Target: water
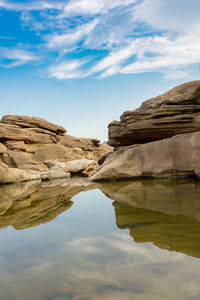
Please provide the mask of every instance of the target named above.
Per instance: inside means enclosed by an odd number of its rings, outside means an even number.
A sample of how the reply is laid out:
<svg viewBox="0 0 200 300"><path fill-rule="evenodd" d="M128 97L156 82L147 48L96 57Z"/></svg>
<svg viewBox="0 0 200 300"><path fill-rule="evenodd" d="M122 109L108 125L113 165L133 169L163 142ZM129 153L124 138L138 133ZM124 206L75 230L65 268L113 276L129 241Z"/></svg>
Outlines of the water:
<svg viewBox="0 0 200 300"><path fill-rule="evenodd" d="M70 180L12 185L5 185L0 188L0 300L62 300L67 299L100 300L148 300L158 300L170 299L177 300L200 299L200 184L190 181L176 183L152 181L138 181L114 183L91 184L80 178L74 178Z"/></svg>

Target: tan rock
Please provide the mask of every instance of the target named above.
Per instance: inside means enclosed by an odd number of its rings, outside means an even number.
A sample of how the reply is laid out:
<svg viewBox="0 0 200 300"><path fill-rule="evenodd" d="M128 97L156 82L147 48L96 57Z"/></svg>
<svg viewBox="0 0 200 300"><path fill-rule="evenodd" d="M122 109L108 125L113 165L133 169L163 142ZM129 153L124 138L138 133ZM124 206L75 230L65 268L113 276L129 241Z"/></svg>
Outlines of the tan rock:
<svg viewBox="0 0 200 300"><path fill-rule="evenodd" d="M25 141L6 141L5 144L7 148L11 150L22 151L26 151L26 146L24 142Z"/></svg>
<svg viewBox="0 0 200 300"><path fill-rule="evenodd" d="M178 134L199 131L200 129L200 80L197 80L180 85L158 97L150 99L145 102L137 109L133 111L125 111L120 118L120 121L114 121L109 124L109 140L108 144L115 147L122 146L145 143L171 137Z"/></svg>
<svg viewBox="0 0 200 300"><path fill-rule="evenodd" d="M2 162L0 162L0 183L4 177L5 173L7 172L8 166Z"/></svg>
<svg viewBox="0 0 200 300"><path fill-rule="evenodd" d="M7 147L1 143L0 144L0 154L6 153L7 151Z"/></svg>
<svg viewBox="0 0 200 300"><path fill-rule="evenodd" d="M63 127L49 122L44 119L36 117L23 116L15 115L5 115L1 120L2 123L11 124L23 127L37 127L49 130L50 131L57 133L64 133L67 131Z"/></svg>
<svg viewBox="0 0 200 300"><path fill-rule="evenodd" d="M65 172L76 173L80 173L86 169L95 162L92 160L84 159L68 161L69 162L59 162L55 160L49 159L51 160L48 160L44 161L44 164L46 164L50 170L61 170Z"/></svg>
<svg viewBox="0 0 200 300"><path fill-rule="evenodd" d="M125 178L148 177L164 178L169 177L177 178L184 177L196 176L200 177L200 132L197 132L180 135L178 135L168 139L162 140L140 145L137 147L129 147L114 152L107 157L101 167L90 179L95 180L121 179Z"/></svg>
<svg viewBox="0 0 200 300"><path fill-rule="evenodd" d="M62 178L68 178L70 177L70 173L61 169L55 169L57 170L53 169L55 170L49 170L41 173L41 178L42 180Z"/></svg>
<svg viewBox="0 0 200 300"><path fill-rule="evenodd" d="M2 179L1 178L1 183L12 183L26 181L35 180L39 180L41 179L40 174L40 172L28 171L15 168L7 168L7 169Z"/></svg>

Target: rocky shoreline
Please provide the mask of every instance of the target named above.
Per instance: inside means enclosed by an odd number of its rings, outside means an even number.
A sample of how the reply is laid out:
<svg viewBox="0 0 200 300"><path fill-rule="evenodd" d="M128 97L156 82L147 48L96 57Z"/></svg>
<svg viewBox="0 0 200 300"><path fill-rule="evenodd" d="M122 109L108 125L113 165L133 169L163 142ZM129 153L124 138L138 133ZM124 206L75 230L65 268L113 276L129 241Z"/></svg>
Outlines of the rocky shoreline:
<svg viewBox="0 0 200 300"><path fill-rule="evenodd" d="M126 179L141 178L170 178L175 179L191 177L200 177L200 80L183 84L155 98L145 101L137 110L124 112L120 118L120 121L114 121L109 124L109 139L108 144L114 148L113 152L104 155L103 159L100 160L101 167L89 178L94 181L100 181Z"/></svg>
<svg viewBox="0 0 200 300"><path fill-rule="evenodd" d="M41 118L25 116L7 115L2 118L0 122L0 183L8 183L33 180L43 180L59 178L68 178L72 174L82 173L88 176L98 168L98 159L106 153L111 151L112 147L104 144L101 144L99 140L91 138L78 138L68 135L63 127L49 122Z"/></svg>

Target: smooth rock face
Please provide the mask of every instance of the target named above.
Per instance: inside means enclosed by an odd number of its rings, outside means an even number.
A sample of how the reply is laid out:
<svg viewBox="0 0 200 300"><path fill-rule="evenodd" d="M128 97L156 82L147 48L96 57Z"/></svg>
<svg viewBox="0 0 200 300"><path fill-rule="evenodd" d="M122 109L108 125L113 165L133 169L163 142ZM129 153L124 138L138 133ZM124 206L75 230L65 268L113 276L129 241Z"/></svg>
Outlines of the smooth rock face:
<svg viewBox="0 0 200 300"><path fill-rule="evenodd" d="M109 139L108 144L114 147L125 146L129 145L146 143L171 137L178 134L181 134L200 130L200 80L186 83L176 87L160 96L150 99L145 102L137 109L133 111L125 111L120 118L120 121L114 121L109 124Z"/></svg>
<svg viewBox="0 0 200 300"><path fill-rule="evenodd" d="M121 150L115 151L106 158L102 166L90 179L98 181L99 180L118 179L144 177L150 177L161 178L172 177L176 178L185 177L196 176L200 177L200 132L197 132L180 135L167 139L131 147L128 147Z"/></svg>
<svg viewBox="0 0 200 300"><path fill-rule="evenodd" d="M83 172L87 175L93 173L98 167L98 159L106 153L112 150L111 146L100 144L99 140L91 138L78 138L64 134L66 131L63 127L49 122L43 119L35 117L8 115L3 117L0 123L0 161L3 165L0 168L0 183L15 182L29 180L34 180L34 178L47 179L65 177L69 177L69 173L66 166L64 170L59 169L55 170L50 170L44 161L48 160L52 160L63 163L78 160L78 162L72 162L70 168L72 173ZM83 159L87 160L81 162L79 162Z"/></svg>

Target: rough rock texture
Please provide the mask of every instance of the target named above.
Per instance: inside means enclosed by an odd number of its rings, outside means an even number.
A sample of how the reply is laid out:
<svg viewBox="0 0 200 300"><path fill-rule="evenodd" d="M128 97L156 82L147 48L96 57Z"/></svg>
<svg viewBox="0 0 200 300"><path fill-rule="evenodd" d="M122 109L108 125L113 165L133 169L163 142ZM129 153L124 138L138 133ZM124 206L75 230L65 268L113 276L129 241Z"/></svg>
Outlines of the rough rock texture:
<svg viewBox="0 0 200 300"><path fill-rule="evenodd" d="M120 121L114 121L109 124L109 139L108 144L114 147L145 143L171 137L177 134L192 132L200 130L200 80L186 83L176 87L160 96L150 99L145 102L136 110L124 112L120 118Z"/></svg>
<svg viewBox="0 0 200 300"><path fill-rule="evenodd" d="M3 180L0 175L0 183L30 180L39 177L43 179L63 177L63 176L68 177L69 175L67 171L65 171L65 175L61 170L57 171L50 170L44 162L45 161L51 159L61 162L67 162L77 160L76 164L79 164L82 159L93 160L92 164L86 164L85 167L78 168L80 173L80 169L87 175L93 173L98 167L98 159L107 152L109 152L112 148L107 145L101 144L99 140L87 138L77 138L65 134L66 130L61 126L49 122L41 118L24 116L7 115L2 118L0 124L0 162L3 164L0 168L0 172L1 174L6 167L6 173Z"/></svg>
<svg viewBox="0 0 200 300"><path fill-rule="evenodd" d="M0 229L8 226L12 226L16 229L23 229L39 225L43 223L49 222L58 216L58 215L67 210L73 205L71 198L80 192L89 190L95 188L94 185L78 177L74 177L70 179L49 181L39 182L29 182L9 185L9 184L0 186Z"/></svg>
<svg viewBox="0 0 200 300"><path fill-rule="evenodd" d="M104 155L98 162L102 165L91 178L91 180L112 180L142 177L151 177L164 178L169 177L177 179L183 177L200 177L200 81L192 81L179 86L158 97L150 99L143 103L140 108L134 111L125 112L121 117L121 122L112 122L109 126L109 144L115 147L115 151Z"/></svg>
<svg viewBox="0 0 200 300"><path fill-rule="evenodd" d="M200 177L200 132L196 132L180 135L178 135L168 139L158 141L131 147L131 146L114 152L107 157L101 167L94 175L90 177L91 180L95 180L120 179L125 178L148 177L164 178L171 177L177 178L184 177L196 176Z"/></svg>
<svg viewBox="0 0 200 300"><path fill-rule="evenodd" d="M97 186L106 196L114 200L113 205L115 208L116 223L120 229L130 228L130 235L134 238L135 242L141 243L148 242L152 242L157 246L172 251L176 251L200 258L200 248L197 241L200 237L200 203L199 199L200 187L195 181L184 181L174 182L154 180L146 180L129 181L106 183L98 183Z"/></svg>

